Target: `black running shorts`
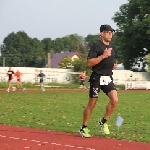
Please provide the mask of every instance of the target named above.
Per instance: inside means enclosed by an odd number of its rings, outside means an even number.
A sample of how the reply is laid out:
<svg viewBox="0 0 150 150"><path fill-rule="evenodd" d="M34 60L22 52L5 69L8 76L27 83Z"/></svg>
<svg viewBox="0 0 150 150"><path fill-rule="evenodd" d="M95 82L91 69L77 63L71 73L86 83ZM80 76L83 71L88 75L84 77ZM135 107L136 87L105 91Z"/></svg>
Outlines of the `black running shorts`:
<svg viewBox="0 0 150 150"><path fill-rule="evenodd" d="M116 90L116 88L112 80L108 85L100 85L100 82L98 81L91 81L90 84L89 97L92 98L98 98L98 95L101 89L106 95L112 90Z"/></svg>
<svg viewBox="0 0 150 150"><path fill-rule="evenodd" d="M40 79L40 83L43 83L43 79Z"/></svg>

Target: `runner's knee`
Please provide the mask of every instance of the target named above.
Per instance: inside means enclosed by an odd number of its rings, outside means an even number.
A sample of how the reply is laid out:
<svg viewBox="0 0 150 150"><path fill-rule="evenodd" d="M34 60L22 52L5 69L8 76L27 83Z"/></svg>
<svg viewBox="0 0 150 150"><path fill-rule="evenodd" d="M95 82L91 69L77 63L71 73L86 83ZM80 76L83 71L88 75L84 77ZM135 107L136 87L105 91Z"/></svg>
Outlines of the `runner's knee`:
<svg viewBox="0 0 150 150"><path fill-rule="evenodd" d="M92 99L94 98L90 98L89 102L87 107L90 109L93 109L95 107L97 100L97 98Z"/></svg>
<svg viewBox="0 0 150 150"><path fill-rule="evenodd" d="M115 106L116 104L117 106L118 101L118 97L114 97L116 98L111 99L111 104Z"/></svg>

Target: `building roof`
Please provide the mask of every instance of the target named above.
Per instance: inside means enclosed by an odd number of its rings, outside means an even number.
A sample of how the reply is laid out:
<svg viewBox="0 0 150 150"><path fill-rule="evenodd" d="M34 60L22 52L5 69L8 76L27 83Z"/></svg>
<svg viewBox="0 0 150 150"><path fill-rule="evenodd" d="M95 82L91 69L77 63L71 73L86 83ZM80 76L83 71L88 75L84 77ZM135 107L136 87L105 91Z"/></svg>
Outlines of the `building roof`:
<svg viewBox="0 0 150 150"><path fill-rule="evenodd" d="M69 56L71 58L75 55L76 55L80 58L82 57L76 52L64 52L62 53L56 53L51 60L51 68L58 68L59 64L63 59L64 57Z"/></svg>

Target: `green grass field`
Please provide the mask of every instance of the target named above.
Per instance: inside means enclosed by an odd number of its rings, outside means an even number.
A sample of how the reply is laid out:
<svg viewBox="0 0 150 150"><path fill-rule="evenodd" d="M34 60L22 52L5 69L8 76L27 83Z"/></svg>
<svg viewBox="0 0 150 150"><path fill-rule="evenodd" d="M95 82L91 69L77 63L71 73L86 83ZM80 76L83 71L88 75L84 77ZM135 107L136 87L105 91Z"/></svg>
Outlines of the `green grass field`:
<svg viewBox="0 0 150 150"><path fill-rule="evenodd" d="M21 92L13 92L11 93L0 93L0 123L9 125L26 127L44 129L49 130L62 131L74 133L78 133L79 128L82 124L82 114L88 100L88 92L67 92L69 93L62 92L58 93L54 92L41 92L37 93ZM150 103L150 94L147 92L136 92L138 93L130 92L129 93L123 92L119 92L119 103L116 110L109 120L108 123L111 133L108 137L120 139L124 139L136 141L150 142L150 137L149 139L150 131L150 121L149 117ZM99 94L99 99L95 108L90 118L88 126L92 135L100 136L104 136L100 131L100 129L97 123L97 120L102 117L105 111L105 107L108 102L107 96L103 93ZM116 125L116 121L119 113L124 120L124 121L118 132L118 128Z"/></svg>

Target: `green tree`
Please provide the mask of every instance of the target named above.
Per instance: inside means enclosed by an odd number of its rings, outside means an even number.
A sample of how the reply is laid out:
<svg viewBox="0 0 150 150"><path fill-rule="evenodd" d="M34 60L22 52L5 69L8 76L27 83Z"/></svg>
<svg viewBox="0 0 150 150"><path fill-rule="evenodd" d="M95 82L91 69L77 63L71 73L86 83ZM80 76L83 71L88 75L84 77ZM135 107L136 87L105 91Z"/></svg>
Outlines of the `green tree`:
<svg viewBox="0 0 150 150"><path fill-rule="evenodd" d="M44 46L43 51L44 49L46 56L47 54L48 53L49 53L52 48L53 50L54 45L54 41L52 40L50 39L52 38L43 38L45 39L41 40L41 42Z"/></svg>
<svg viewBox="0 0 150 150"><path fill-rule="evenodd" d="M6 57L6 63L5 61L6 66L23 66L25 65L24 58L25 60L24 54L27 54L28 52L31 48L30 44L31 40L31 38L29 38L25 32L21 32L21 31L15 34L14 32L10 33L6 38L5 37L1 48L2 53L2 57Z"/></svg>
<svg viewBox="0 0 150 150"><path fill-rule="evenodd" d="M55 53L61 53L59 52L64 51L64 44L62 38L56 38L54 42L54 49Z"/></svg>
<svg viewBox="0 0 150 150"><path fill-rule="evenodd" d="M40 67L44 66L45 62L45 56L44 49L43 51L44 46L39 40L35 38L33 39L28 36L25 32L21 31L20 31L15 34L14 32L11 33L5 38L1 47L2 55L2 57L6 57L6 61L5 62L6 66L15 66L13 67L21 66L36 67Z"/></svg>
<svg viewBox="0 0 150 150"><path fill-rule="evenodd" d="M43 43L41 43L37 38L33 38L35 39L32 39L31 43L31 47L32 47L30 51L30 56L28 56L27 60L28 62L28 66L37 67L44 67L46 64L46 60L47 58L44 50L44 46Z"/></svg>
<svg viewBox="0 0 150 150"><path fill-rule="evenodd" d="M143 59L147 54L144 49L145 47L150 53L150 48L149 33L149 29L150 23L148 18L150 13L150 1L148 0L127 0L130 2L126 4L124 4L120 7L120 11L116 13L115 14L113 18L113 19L117 24L119 28L117 31L116 36L116 42L117 47L116 47L122 56L125 69L131 69L133 65L137 63L139 59L143 61L143 69L147 61L144 59Z"/></svg>
<svg viewBox="0 0 150 150"><path fill-rule="evenodd" d="M74 44L73 40L68 36L66 36L62 38L62 40L64 47L63 45L64 49L63 51L65 52L69 51L67 52L72 51Z"/></svg>
<svg viewBox="0 0 150 150"><path fill-rule="evenodd" d="M121 50L122 49L121 45L122 47L122 44L120 40L118 40L120 36L120 34L121 33L118 32L114 33L112 40L112 43L115 49L115 57L118 62L119 63L123 63L124 57Z"/></svg>
<svg viewBox="0 0 150 150"><path fill-rule="evenodd" d="M91 68L87 66L87 59L83 58L81 59L75 59L72 63L74 67L73 66L74 72L79 72L79 73L84 71L85 73L86 71L86 76L89 76L91 73ZM76 75L72 75L72 77L75 83L79 83L80 82L79 78L79 74L74 74Z"/></svg>
<svg viewBox="0 0 150 150"><path fill-rule="evenodd" d="M72 60L69 56L65 56L61 62L59 64L59 68L63 68L70 69L72 66Z"/></svg>
<svg viewBox="0 0 150 150"><path fill-rule="evenodd" d="M86 47L84 43L84 39L83 37L76 34L73 34L66 36L62 38L56 38L54 42L54 48L53 46L54 53L60 53L61 51L66 52L78 52L82 57L86 57L87 56L87 52L88 52Z"/></svg>
<svg viewBox="0 0 150 150"><path fill-rule="evenodd" d="M72 34L67 36L70 37L74 44L75 43L83 43L84 41L84 37L77 34Z"/></svg>
<svg viewBox="0 0 150 150"><path fill-rule="evenodd" d="M88 77L91 73L91 68L87 66L87 59L75 59L72 63L74 67L74 71L77 72L86 71L86 75L88 75Z"/></svg>
<svg viewBox="0 0 150 150"><path fill-rule="evenodd" d="M53 48L55 53L61 52L61 51L65 52L69 51L67 52L71 51L75 51L74 48L75 45L78 45L83 43L84 42L84 38L83 37L76 34L72 34L61 38L57 38L54 40L54 44Z"/></svg>
<svg viewBox="0 0 150 150"><path fill-rule="evenodd" d="M98 35L100 34L94 35L89 34L89 36L88 34L86 38L85 36L85 41L87 49L89 50L96 41L100 40L100 35Z"/></svg>
<svg viewBox="0 0 150 150"><path fill-rule="evenodd" d="M88 52L86 48L83 44L75 43L73 49L74 52L78 52L81 56L83 58L87 58L87 52Z"/></svg>

